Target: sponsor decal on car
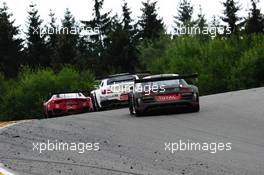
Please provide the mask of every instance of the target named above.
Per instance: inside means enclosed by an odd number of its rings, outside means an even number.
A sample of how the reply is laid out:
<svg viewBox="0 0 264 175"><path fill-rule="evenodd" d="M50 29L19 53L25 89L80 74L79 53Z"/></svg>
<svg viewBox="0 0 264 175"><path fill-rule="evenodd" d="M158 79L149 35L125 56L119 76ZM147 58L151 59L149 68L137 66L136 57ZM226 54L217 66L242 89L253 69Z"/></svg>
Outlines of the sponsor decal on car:
<svg viewBox="0 0 264 175"><path fill-rule="evenodd" d="M125 95L121 95L120 98L121 101L127 101L128 99L128 95L126 93Z"/></svg>
<svg viewBox="0 0 264 175"><path fill-rule="evenodd" d="M155 99L157 102L161 102L172 101L176 101L180 99L181 97L181 96L177 94L174 94L170 95L164 95L156 96Z"/></svg>

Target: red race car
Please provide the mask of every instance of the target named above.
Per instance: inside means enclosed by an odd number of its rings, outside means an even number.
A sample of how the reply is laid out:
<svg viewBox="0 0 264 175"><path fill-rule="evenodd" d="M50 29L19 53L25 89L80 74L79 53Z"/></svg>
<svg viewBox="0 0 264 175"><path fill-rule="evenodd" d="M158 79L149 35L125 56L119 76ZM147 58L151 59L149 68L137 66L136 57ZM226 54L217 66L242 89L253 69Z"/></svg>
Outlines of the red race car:
<svg viewBox="0 0 264 175"><path fill-rule="evenodd" d="M54 93L50 99L46 102L45 101L43 105L44 109L44 113L46 117L49 117L63 115L80 113L85 112L93 111L93 107L91 98L89 97L84 96L82 93Z"/></svg>

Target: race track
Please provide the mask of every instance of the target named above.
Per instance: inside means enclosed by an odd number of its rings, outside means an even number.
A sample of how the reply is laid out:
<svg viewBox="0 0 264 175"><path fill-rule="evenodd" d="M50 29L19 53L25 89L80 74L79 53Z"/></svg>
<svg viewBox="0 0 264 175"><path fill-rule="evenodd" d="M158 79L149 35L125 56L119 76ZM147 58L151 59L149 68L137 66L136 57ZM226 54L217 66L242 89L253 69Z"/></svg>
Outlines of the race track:
<svg viewBox="0 0 264 175"><path fill-rule="evenodd" d="M106 175L115 174L185 175L189 174L202 175L220 175L224 174L247 175L264 175L264 88L255 89L201 97L201 111L197 113L183 113L164 115L147 116L138 118L130 116L127 109L122 109L55 118L46 120L36 120L25 122L0 130L0 161L10 169L23 175L33 174L38 175L76 174ZM46 151L41 154L33 149L32 143L39 142L47 142L47 140L71 143L85 142L100 143L100 151L88 151L82 154L71 151ZM180 140L201 143L232 143L232 149L228 151L219 151L214 154L207 151L177 151L173 153L165 149L165 143L176 143Z"/></svg>

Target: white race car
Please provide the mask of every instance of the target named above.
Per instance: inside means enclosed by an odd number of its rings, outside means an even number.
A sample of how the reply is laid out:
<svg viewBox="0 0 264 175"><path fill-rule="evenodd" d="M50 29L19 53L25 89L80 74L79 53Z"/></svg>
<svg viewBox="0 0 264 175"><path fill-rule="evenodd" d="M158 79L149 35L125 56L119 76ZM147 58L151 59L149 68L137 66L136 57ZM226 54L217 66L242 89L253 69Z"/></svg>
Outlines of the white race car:
<svg viewBox="0 0 264 175"><path fill-rule="evenodd" d="M128 94L131 90L131 87L135 86L134 85L134 80L140 78L136 75L128 73L126 73L122 74L112 75L107 78L103 79L97 89L91 92L91 95L95 110L100 110L105 108L109 108L128 105Z"/></svg>

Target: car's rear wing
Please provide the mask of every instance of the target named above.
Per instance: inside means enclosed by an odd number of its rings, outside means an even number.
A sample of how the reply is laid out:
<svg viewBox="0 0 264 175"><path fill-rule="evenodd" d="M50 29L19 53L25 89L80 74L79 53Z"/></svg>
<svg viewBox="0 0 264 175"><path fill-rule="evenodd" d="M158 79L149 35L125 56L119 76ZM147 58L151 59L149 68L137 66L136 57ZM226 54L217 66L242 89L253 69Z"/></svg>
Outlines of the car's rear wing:
<svg viewBox="0 0 264 175"><path fill-rule="evenodd" d="M60 91L50 92L49 95L50 95L53 96L51 95L63 94L78 93L90 94L90 91L82 90L78 90L74 91Z"/></svg>
<svg viewBox="0 0 264 175"><path fill-rule="evenodd" d="M98 77L95 79L100 80L112 78L123 76L133 75L144 76L150 75L150 72L146 72L148 71L144 72L135 72L123 73L111 75L106 76L102 77L104 76Z"/></svg>
<svg viewBox="0 0 264 175"><path fill-rule="evenodd" d="M173 80L184 79L193 79L198 78L198 74L196 73L194 74L186 75L170 76L161 77L155 78L141 79L135 80L135 84L138 83L154 82L159 81Z"/></svg>

